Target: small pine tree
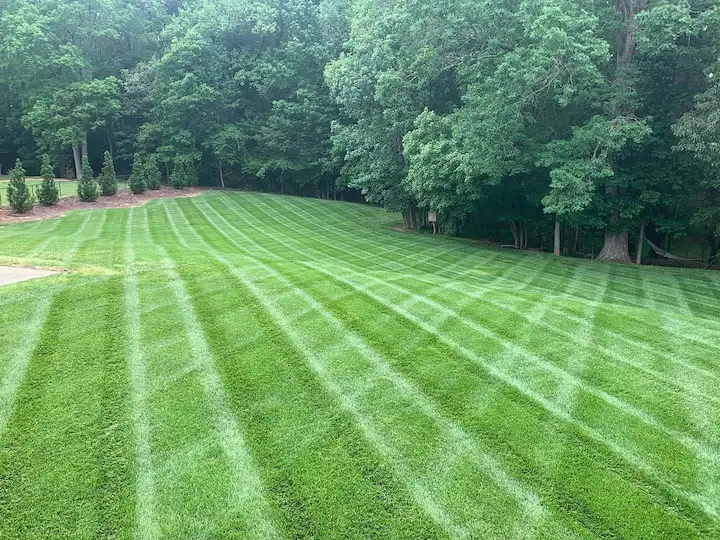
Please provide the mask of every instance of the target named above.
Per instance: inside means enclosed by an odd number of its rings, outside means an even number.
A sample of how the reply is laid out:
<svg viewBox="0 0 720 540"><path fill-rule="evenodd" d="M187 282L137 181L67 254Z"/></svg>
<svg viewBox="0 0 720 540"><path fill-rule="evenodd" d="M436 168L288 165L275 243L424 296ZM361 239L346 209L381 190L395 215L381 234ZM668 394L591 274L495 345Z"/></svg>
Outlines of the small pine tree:
<svg viewBox="0 0 720 540"><path fill-rule="evenodd" d="M145 175L145 171L142 158L137 154L134 159L130 180L130 189L132 193L136 195L141 194L147 191L147 185Z"/></svg>
<svg viewBox="0 0 720 540"><path fill-rule="evenodd" d="M177 158L174 163L173 171L171 174L170 182L173 188L178 189L183 189L187 185L185 169L183 161Z"/></svg>
<svg viewBox="0 0 720 540"><path fill-rule="evenodd" d="M199 180L196 168L192 160L186 161L184 166L185 172L186 185L195 187L199 184Z"/></svg>
<svg viewBox="0 0 720 540"><path fill-rule="evenodd" d="M81 177L78 181L77 190L79 199L84 202L93 202L97 200L100 190L98 182L95 180L93 171L91 167L87 156L83 156L82 160Z"/></svg>
<svg viewBox="0 0 720 540"><path fill-rule="evenodd" d="M14 167L10 172L10 177L7 189L7 195L8 201L13 210L18 213L25 213L32 209L34 201L34 197L30 192L26 184L25 177L25 171L19 158L18 158Z"/></svg>
<svg viewBox="0 0 720 540"><path fill-rule="evenodd" d="M148 189L153 190L159 190L161 187L160 179L161 175L160 171L155 162L154 158L150 158L146 160L145 169L145 174L146 182Z"/></svg>
<svg viewBox="0 0 720 540"><path fill-rule="evenodd" d="M38 201L45 206L51 206L56 204L59 199L59 188L55 180L53 169L48 154L42 155L41 175L43 179L38 191Z"/></svg>
<svg viewBox="0 0 720 540"><path fill-rule="evenodd" d="M103 167L99 179L99 183L102 196L112 196L116 194L118 190L118 185L116 173L114 167L113 159L109 151L105 151Z"/></svg>

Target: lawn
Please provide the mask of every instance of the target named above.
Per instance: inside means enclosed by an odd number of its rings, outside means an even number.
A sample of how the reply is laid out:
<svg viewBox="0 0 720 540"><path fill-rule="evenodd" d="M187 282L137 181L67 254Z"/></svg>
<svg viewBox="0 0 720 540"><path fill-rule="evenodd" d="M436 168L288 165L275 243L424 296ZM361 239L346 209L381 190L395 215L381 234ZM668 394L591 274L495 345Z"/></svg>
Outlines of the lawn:
<svg viewBox="0 0 720 540"><path fill-rule="evenodd" d="M64 180L56 182L60 189L60 193L62 197L73 196L77 194L77 181L68 181ZM8 182L7 177L0 177L0 205L4 206L8 206L7 195L7 188ZM35 187L42 183L42 179L38 178L28 178L26 181L32 192L35 193Z"/></svg>
<svg viewBox="0 0 720 540"><path fill-rule="evenodd" d="M369 206L241 192L207 192L199 198L157 200L139 208L73 212L61 219L0 227L0 262L71 269L66 274L0 287L0 538L683 538L720 537L720 279L717 273L619 265L486 248L468 241L395 231L399 217Z"/></svg>

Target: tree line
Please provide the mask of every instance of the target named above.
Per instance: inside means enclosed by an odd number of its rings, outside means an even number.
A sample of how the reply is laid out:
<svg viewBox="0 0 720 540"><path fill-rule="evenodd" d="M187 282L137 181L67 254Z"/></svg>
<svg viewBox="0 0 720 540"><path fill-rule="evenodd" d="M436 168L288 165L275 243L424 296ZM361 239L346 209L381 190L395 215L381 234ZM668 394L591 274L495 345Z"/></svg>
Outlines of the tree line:
<svg viewBox="0 0 720 540"><path fill-rule="evenodd" d="M720 0L91 0L0 0L0 172L19 155L29 169L39 169L42 154L51 156L61 172L81 177L83 156L98 164L107 150L123 172L149 166L171 182L250 188L331 198L357 190L369 201L403 213L407 228L423 227L429 211L437 216L441 232L507 238L515 247L581 250L589 237L601 236L597 250L600 259L628 261L644 235L670 250L673 240L689 237L702 241L710 256L717 255L720 227Z"/></svg>

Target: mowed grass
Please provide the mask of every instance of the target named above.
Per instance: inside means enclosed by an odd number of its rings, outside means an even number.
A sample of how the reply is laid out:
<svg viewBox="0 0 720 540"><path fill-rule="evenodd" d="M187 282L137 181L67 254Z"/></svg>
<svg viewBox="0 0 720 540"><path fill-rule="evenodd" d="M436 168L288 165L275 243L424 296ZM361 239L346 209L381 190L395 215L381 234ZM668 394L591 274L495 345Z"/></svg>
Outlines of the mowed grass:
<svg viewBox="0 0 720 540"><path fill-rule="evenodd" d="M394 231L398 217L368 206L240 192L209 192L200 197L154 201L141 208L72 212L62 219L0 227L0 262L70 269L68 273L0 288L0 538L719 538L720 532L720 279L716 273L605 264L484 248L467 241Z"/></svg>

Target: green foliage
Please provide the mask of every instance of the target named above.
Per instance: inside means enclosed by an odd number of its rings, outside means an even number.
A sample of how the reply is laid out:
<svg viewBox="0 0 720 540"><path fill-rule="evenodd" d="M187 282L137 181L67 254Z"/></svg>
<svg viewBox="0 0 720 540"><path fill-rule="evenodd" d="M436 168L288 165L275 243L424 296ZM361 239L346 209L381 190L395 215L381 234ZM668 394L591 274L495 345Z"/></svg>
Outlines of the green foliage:
<svg viewBox="0 0 720 540"><path fill-rule="evenodd" d="M226 0L181 2L104 0L0 1L0 50L0 163L20 154L29 170L38 168L27 158L35 154L66 155L111 146L118 171L129 172L135 155L150 156L176 187L206 183L330 197L330 186L359 190L366 200L402 212L409 222L431 210L440 214L443 232L466 234L522 222L537 232L530 241L541 247L553 214L579 228L627 233L645 222L654 234L699 236L717 230L715 180L718 176L718 82L720 50L720 7L717 0L683 0L599 2L558 0L480 2L469 0L416 0L408 3L379 0ZM147 187L156 187L157 168L143 174Z"/></svg>
<svg viewBox="0 0 720 540"><path fill-rule="evenodd" d="M9 204L14 211L18 213L26 213L32 209L34 202L34 198L26 184L25 171L21 161L18 157L14 167L10 172L7 190L7 196Z"/></svg>
<svg viewBox="0 0 720 540"><path fill-rule="evenodd" d="M77 191L79 199L84 202L92 202L96 201L100 194L100 188L98 182L95 180L94 175L87 156L83 156L82 160L81 177L78 181L77 187Z"/></svg>
<svg viewBox="0 0 720 540"><path fill-rule="evenodd" d="M50 158L46 153L42 157L41 175L43 180L37 191L37 195L39 203L45 206L50 206L54 205L58 202L60 194L59 187L56 183L52 165L51 166Z"/></svg>
<svg viewBox="0 0 720 540"><path fill-rule="evenodd" d="M175 189L184 189L188 184L186 169L184 160L178 158L174 162L173 169L170 178L170 185Z"/></svg>
<svg viewBox="0 0 720 540"><path fill-rule="evenodd" d="M140 155L136 155L133 163L131 175L129 181L129 186L132 193L136 195L141 194L146 192L148 188L146 175L147 173L146 165L143 159Z"/></svg>
<svg viewBox="0 0 720 540"><path fill-rule="evenodd" d="M112 156L108 150L104 154L104 161L100 176L98 177L101 195L106 196L112 196L116 194L118 190L118 183Z"/></svg>
<svg viewBox="0 0 720 540"><path fill-rule="evenodd" d="M192 160L188 160L184 162L183 166L185 177L185 185L192 187L199 185L199 179L196 167Z"/></svg>
<svg viewBox="0 0 720 540"><path fill-rule="evenodd" d="M150 156L145 160L144 169L144 174L146 182L147 188L151 190L159 190L161 187L160 179L161 175L160 171L156 165L154 156Z"/></svg>

